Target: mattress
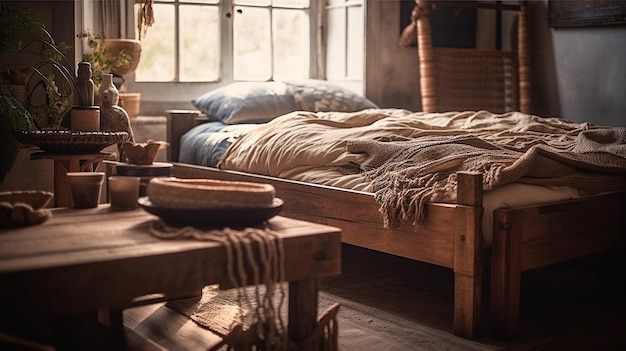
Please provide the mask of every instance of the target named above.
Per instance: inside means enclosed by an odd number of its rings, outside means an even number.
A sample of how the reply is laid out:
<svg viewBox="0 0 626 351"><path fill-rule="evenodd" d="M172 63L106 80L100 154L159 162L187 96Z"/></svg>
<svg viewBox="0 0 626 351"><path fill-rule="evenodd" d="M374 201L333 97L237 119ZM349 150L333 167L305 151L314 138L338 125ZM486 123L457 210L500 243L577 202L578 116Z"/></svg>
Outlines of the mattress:
<svg viewBox="0 0 626 351"><path fill-rule="evenodd" d="M231 125L216 121L206 122L193 128L183 135L180 141L180 147L179 162L184 163L212 167L217 167L220 160L223 155L230 146L238 137L247 132L259 127L259 124L237 124Z"/></svg>

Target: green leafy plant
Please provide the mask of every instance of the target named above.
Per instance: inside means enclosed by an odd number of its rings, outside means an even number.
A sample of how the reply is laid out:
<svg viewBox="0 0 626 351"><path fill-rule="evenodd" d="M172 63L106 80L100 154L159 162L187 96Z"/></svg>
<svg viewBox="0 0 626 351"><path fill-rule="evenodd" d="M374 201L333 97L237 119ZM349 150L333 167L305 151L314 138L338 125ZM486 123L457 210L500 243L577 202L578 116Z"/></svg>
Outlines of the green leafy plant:
<svg viewBox="0 0 626 351"><path fill-rule="evenodd" d="M106 45L106 37L102 34L94 34L87 31L83 31L76 36L81 39L86 39L90 51L83 54L82 58L83 60L91 63L92 71L92 78L96 86L101 85L103 74L108 74L112 71L112 67L117 67L126 68L130 66L131 58L126 52L122 51L116 56L111 56L111 48Z"/></svg>
<svg viewBox="0 0 626 351"><path fill-rule="evenodd" d="M43 22L41 18L32 12L29 8L21 6L13 6L0 3L0 53L7 53L12 54L18 52L21 46L21 40L35 30L43 26Z"/></svg>
<svg viewBox="0 0 626 351"><path fill-rule="evenodd" d="M61 129L61 122L73 104L75 93L79 91L73 66L64 55L71 47L63 43L56 43L44 26L43 21L26 7L12 4L0 3L0 56L6 64L0 68L0 182L2 182L15 163L20 145L16 137L18 133L40 129Z"/></svg>
<svg viewBox="0 0 626 351"><path fill-rule="evenodd" d="M31 131L36 129L34 122L29 113L17 100L14 96L13 92L9 86L3 85L0 88L0 110L2 114L0 121L0 147L2 151L0 154L0 184L5 178L13 166L17 158L19 151L19 143L15 136L17 132L24 131Z"/></svg>
<svg viewBox="0 0 626 351"><path fill-rule="evenodd" d="M19 77L18 81L9 80L8 84L24 85L26 92L25 108L31 113L36 124L39 129L60 129L62 121L74 103L81 105L81 101L75 99L80 99L79 89L73 67L74 65L68 61L65 55L72 47L64 43L56 43L48 31L42 26L39 36L26 43L14 56L11 63L3 68L3 72L8 72L8 77ZM32 64L26 64L22 62L36 62Z"/></svg>
<svg viewBox="0 0 626 351"><path fill-rule="evenodd" d="M19 6L0 2L0 56L10 56L10 63L0 68L0 162L0 182L2 182L13 166L19 151L19 143L15 137L18 133L40 129L62 130L63 122L73 105L87 105L86 101L81 101L80 88L78 84L75 65L67 59L66 54L72 47L64 43L57 43L46 29L42 20L25 6ZM92 64L94 84L100 84L103 74L110 72L112 65L123 67L130 64L130 57L123 52L115 56L110 55L103 35L93 35L88 32L82 32L78 37L86 38L91 52L85 54L84 58ZM17 96L15 87L26 92L22 96Z"/></svg>

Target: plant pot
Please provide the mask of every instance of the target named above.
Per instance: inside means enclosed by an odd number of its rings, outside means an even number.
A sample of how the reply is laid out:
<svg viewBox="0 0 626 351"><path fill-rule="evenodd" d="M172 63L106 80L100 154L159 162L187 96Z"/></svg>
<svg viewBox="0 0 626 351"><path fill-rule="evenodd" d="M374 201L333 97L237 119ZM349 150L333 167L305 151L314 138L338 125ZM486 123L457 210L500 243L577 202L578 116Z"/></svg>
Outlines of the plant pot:
<svg viewBox="0 0 626 351"><path fill-rule="evenodd" d="M125 109L129 117L130 118L134 118L138 116L140 112L140 107L141 93L125 93L119 92L119 106Z"/></svg>
<svg viewBox="0 0 626 351"><path fill-rule="evenodd" d="M72 131L100 131L100 106L73 106L71 110L71 121L70 123Z"/></svg>
<svg viewBox="0 0 626 351"><path fill-rule="evenodd" d="M122 50L131 57L129 67L121 67L113 66L112 69L113 73L125 77L134 73L139 63L141 56L141 51L142 49L140 41L135 39L105 39L105 45L111 49L106 56L109 57L116 57Z"/></svg>

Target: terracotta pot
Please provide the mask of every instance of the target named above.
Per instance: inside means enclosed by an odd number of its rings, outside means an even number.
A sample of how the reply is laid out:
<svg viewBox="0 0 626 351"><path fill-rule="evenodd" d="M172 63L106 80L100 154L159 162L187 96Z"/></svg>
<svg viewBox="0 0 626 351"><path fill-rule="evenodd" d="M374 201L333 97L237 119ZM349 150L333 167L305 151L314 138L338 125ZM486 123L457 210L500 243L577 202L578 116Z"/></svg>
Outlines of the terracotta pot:
<svg viewBox="0 0 626 351"><path fill-rule="evenodd" d="M107 56L116 57L123 49L131 58L130 65L127 67L118 67L116 66L112 67L113 73L125 77L134 73L140 61L142 48L140 40L132 39L105 39L105 45L111 49Z"/></svg>
<svg viewBox="0 0 626 351"><path fill-rule="evenodd" d="M141 93L135 93L119 92L119 106L125 109L130 118L134 118L138 116L140 112L140 107Z"/></svg>

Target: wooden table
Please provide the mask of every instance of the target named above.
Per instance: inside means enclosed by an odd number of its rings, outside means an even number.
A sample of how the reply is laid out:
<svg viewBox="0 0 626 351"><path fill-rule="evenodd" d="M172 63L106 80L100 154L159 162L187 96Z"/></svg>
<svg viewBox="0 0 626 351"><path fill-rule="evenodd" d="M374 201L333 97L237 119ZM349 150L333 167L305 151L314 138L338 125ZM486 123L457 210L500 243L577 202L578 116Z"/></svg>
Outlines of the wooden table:
<svg viewBox="0 0 626 351"><path fill-rule="evenodd" d="M117 160L117 153L102 152L94 154L52 154L44 152L31 153L31 160L48 159L52 159L54 163L54 207L67 207L71 206L71 198L69 184L67 177L67 172L90 172L95 170L100 163L105 160Z"/></svg>
<svg viewBox="0 0 626 351"><path fill-rule="evenodd" d="M225 248L218 243L193 240L161 240L149 234L148 226L158 218L140 209L110 212L109 204L94 209L78 210L67 208L55 208L51 219L41 225L21 228L0 230L0 306L1 319L17 317L51 322L55 327L57 349L75 349L77 343L86 343L82 349L94 350L95 345L104 345L108 349L123 350L125 345L121 310L133 306L148 294L158 294L160 301L198 295L204 286L217 283L228 285ZM269 220L269 227L282 235L285 254L285 280L289 282L289 306L288 333L292 340L303 340L317 325L318 277L337 275L341 269L341 248L340 231L336 228L277 216ZM98 328L86 327L89 323L96 325L99 320Z"/></svg>

